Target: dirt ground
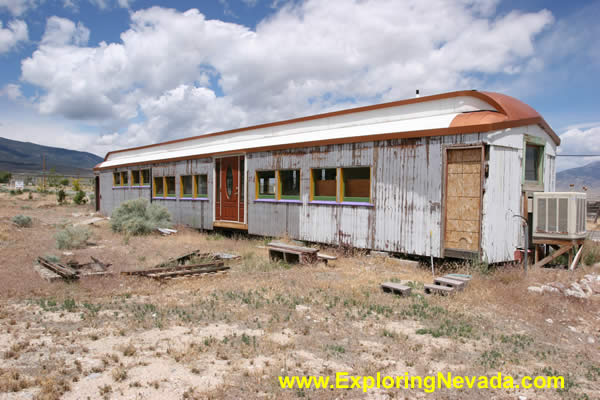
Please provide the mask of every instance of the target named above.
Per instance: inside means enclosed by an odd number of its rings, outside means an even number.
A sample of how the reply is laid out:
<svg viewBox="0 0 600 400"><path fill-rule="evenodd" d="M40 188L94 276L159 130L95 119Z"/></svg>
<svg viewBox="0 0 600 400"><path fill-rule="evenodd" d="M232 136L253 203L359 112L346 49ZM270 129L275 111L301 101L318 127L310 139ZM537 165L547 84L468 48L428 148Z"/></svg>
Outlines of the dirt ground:
<svg viewBox="0 0 600 400"><path fill-rule="evenodd" d="M216 399L261 398L272 399L387 398L519 399L598 399L600 395L600 295L585 299L527 292L528 286L552 282L571 283L588 274L600 274L600 265L584 266L572 272L561 269L532 270L526 275L513 265L490 269L481 264L436 264L438 271L474 274L467 289L450 297L422 296L422 284L432 282L430 267L360 252L350 253L331 248L324 251L340 257L327 265L292 266L269 261L264 238L207 233L181 227L174 236L127 237L111 232L108 220L89 226L93 234L86 249L58 251L54 234L62 227L94 217L91 206L57 205L54 196L0 193L0 399ZM564 375L565 389L458 390L440 389L431 395L420 389L329 390L280 389L278 375L330 375L340 371L355 375L425 375L451 372L455 375L544 375ZM118 275L83 279L75 283L47 282L32 268L38 255L88 262L90 255L110 264L113 272L150 267L164 260L196 249L240 254L227 273L157 282L148 278ZM412 280L415 296L401 297L381 292L379 283L390 280ZM19 213L32 217L33 227L19 228L10 220Z"/></svg>

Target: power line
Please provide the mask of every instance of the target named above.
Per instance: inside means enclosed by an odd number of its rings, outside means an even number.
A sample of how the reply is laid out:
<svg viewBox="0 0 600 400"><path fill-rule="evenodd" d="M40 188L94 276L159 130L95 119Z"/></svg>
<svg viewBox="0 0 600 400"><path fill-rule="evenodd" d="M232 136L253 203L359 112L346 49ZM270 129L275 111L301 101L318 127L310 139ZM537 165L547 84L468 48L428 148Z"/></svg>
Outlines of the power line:
<svg viewBox="0 0 600 400"><path fill-rule="evenodd" d="M560 157L600 157L600 154L558 154L555 156Z"/></svg>

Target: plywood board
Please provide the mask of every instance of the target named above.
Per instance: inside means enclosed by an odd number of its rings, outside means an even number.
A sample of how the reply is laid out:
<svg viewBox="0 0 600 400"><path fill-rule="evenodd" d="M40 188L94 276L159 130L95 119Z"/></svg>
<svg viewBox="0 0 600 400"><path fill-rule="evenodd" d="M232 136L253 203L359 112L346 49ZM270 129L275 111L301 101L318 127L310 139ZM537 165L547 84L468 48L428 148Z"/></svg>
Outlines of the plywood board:
<svg viewBox="0 0 600 400"><path fill-rule="evenodd" d="M447 168L445 205L446 209L445 232L445 248L479 252L481 207L481 147L470 149L447 149Z"/></svg>

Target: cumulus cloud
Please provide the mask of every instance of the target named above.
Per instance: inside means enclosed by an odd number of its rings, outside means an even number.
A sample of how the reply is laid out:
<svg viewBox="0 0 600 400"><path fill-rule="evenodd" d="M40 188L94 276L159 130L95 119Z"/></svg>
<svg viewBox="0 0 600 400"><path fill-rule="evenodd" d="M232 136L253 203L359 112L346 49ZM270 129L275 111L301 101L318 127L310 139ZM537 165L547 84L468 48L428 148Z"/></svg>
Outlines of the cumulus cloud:
<svg viewBox="0 0 600 400"><path fill-rule="evenodd" d="M43 89L37 106L41 112L84 120L109 120L119 127L111 138L115 146L141 144L313 113L340 107L409 97L417 87L425 94L474 86L483 82L488 74L514 74L533 62L536 37L554 21L549 11L495 15L497 1L453 0L411 1L377 0L353 1L349 0L327 1L308 0L302 3L288 3L252 30L244 25L208 19L196 9L183 12L156 7L132 13L130 28L121 34L121 42L86 46L89 31L82 26L56 17L49 19L44 37L37 50L22 62L22 80Z"/></svg>
<svg viewBox="0 0 600 400"><path fill-rule="evenodd" d="M19 16L25 13L29 9L34 7L38 4L36 0L0 0L0 10L4 9L8 11L15 16Z"/></svg>
<svg viewBox="0 0 600 400"><path fill-rule="evenodd" d="M1 96L5 96L11 100L14 101L18 101L24 99L20 86L16 84L7 84L0 90L0 94Z"/></svg>
<svg viewBox="0 0 600 400"><path fill-rule="evenodd" d="M2 21L0 21L0 54L7 52L11 50L20 42L28 40L28 29L27 25L24 21L20 20L14 20L9 22L6 28L3 27Z"/></svg>
<svg viewBox="0 0 600 400"><path fill-rule="evenodd" d="M600 123L595 123L595 127L590 124L583 123L569 128L566 132L560 135L561 140L561 144L558 150L558 154L573 154L580 155L589 154L600 155ZM557 169L560 170L582 166L594 161L600 160L600 157L558 157Z"/></svg>

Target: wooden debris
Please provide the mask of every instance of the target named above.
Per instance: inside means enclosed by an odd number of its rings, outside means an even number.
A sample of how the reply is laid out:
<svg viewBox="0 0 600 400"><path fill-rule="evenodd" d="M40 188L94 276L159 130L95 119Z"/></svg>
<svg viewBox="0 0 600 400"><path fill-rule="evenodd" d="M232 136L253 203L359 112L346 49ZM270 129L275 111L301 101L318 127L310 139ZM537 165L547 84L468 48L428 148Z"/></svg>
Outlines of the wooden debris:
<svg viewBox="0 0 600 400"><path fill-rule="evenodd" d="M41 265L46 268L63 278L63 279L72 280L78 279L79 277L76 271L71 268L58 263L54 263L42 257L38 257L37 261Z"/></svg>
<svg viewBox="0 0 600 400"><path fill-rule="evenodd" d="M308 264L316 262L318 258L317 256L318 250L313 248L290 245L278 242L272 242L267 245L269 252L269 258L273 260L283 260L289 263L297 263Z"/></svg>
<svg viewBox="0 0 600 400"><path fill-rule="evenodd" d="M430 294L432 293L437 294L445 295L451 293L452 293L456 290L453 288L448 286L444 286L433 284L425 284L424 287L425 293Z"/></svg>
<svg viewBox="0 0 600 400"><path fill-rule="evenodd" d="M381 287L384 292L390 292L395 294L399 294L403 296L409 296L411 293L412 289L408 286L402 284L391 282L386 282L381 284Z"/></svg>
<svg viewBox="0 0 600 400"><path fill-rule="evenodd" d="M148 269L121 272L122 275L130 275L150 277L156 279L168 279L186 276L194 276L223 271L230 269L230 267L224 265L224 260L232 260L240 258L239 256L225 253L201 253L199 249L194 251L158 264L152 268ZM197 260L205 261L198 264Z"/></svg>
<svg viewBox="0 0 600 400"><path fill-rule="evenodd" d="M167 236L172 234L177 233L177 230L165 228L157 228L157 229L163 236Z"/></svg>

